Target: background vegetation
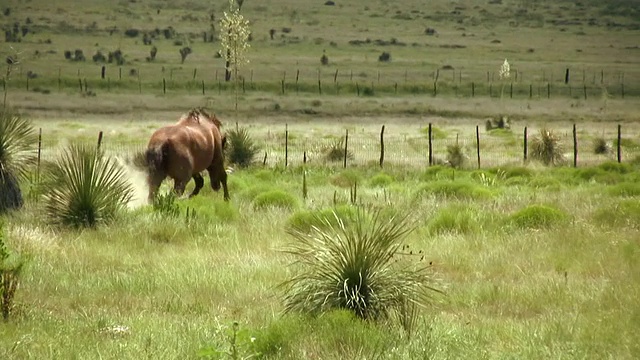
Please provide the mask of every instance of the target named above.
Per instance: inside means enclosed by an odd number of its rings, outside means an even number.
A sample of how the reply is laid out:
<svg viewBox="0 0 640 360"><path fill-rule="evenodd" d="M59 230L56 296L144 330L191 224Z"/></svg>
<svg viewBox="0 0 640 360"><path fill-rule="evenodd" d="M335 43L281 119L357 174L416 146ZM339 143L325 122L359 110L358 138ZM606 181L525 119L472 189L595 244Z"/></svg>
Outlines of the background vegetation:
<svg viewBox="0 0 640 360"><path fill-rule="evenodd" d="M639 160L633 156L638 147L638 13L634 1L468 1L394 2L282 0L245 1L241 12L250 22L252 37L237 114L231 84L224 84L224 63L215 32L226 2L59 1L7 1L0 8L0 22L8 37L0 38L1 57L17 56L19 61L3 94L43 135L46 159L58 159L60 150L78 142L96 144L98 131L103 131L105 152L119 165L158 127L174 121L191 106L207 106L224 121L224 130L244 129L260 150L247 168L235 167L228 178L232 201L227 203L206 184L199 196L184 201L165 194L172 184L164 184L157 204L140 206L146 194L140 174L124 165L135 196L105 224L90 230L51 225L45 211L47 188L33 179L34 167L20 183L26 202L22 210L4 215L3 253L21 261L9 264L3 255L2 270L21 269L10 316L0 326L0 358L176 358L241 358L253 355L267 359L408 358L638 358L640 325ZM293 257L282 250L295 243L287 228L309 229L315 215L338 213L348 219L357 210L353 203L408 212L416 220L414 230L402 239L402 255L428 265L436 288L445 292L411 320L413 332L394 321L363 322L346 310L333 310L318 317L298 312L286 313L282 283L294 276ZM286 167L280 159L261 166L264 144L282 144L286 125L293 145L325 139L330 148L349 130L350 138L377 137L383 124L392 147L403 154L420 148L427 122L434 123L434 140L464 145L454 153L470 156L460 170L443 164L427 167L425 159L407 164L391 157L383 170L376 163L328 164L313 157L305 166L298 161ZM573 123L584 139L580 154L595 152L594 139L604 139L614 151L617 124L624 128L622 164L606 152L589 165L548 167L534 161L522 163L519 149L512 161L475 167L472 137L477 126L507 115L511 128L483 130L482 137L500 139L491 151L501 155L505 144L519 145L521 128L550 129L569 148ZM506 85L501 99L497 71L508 57L514 84L514 98ZM355 160L368 144L351 147ZM565 68L572 70L569 85L564 85ZM446 159L446 145L438 156Z"/></svg>

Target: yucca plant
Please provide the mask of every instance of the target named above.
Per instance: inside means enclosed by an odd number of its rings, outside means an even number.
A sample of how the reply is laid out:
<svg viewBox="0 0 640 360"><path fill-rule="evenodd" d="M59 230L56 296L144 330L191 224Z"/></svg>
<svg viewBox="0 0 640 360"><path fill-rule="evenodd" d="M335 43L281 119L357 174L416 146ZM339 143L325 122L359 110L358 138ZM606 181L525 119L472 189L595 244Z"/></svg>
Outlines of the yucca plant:
<svg viewBox="0 0 640 360"><path fill-rule="evenodd" d="M243 167L249 167L252 163L259 150L246 128L238 128L228 131L226 134L227 141L229 145L226 149L226 157L230 163Z"/></svg>
<svg viewBox="0 0 640 360"><path fill-rule="evenodd" d="M598 137L593 140L593 149L594 153L600 155L604 155L609 154L612 150L612 149L611 145L607 143L606 139L603 137Z"/></svg>
<svg viewBox="0 0 640 360"><path fill-rule="evenodd" d="M534 137L531 142L531 147L530 157L535 160L541 161L545 165L549 166L549 165L553 166L561 164L564 160L563 148L559 137L555 135L553 131L544 128L540 130L539 135Z"/></svg>
<svg viewBox="0 0 640 360"><path fill-rule="evenodd" d="M37 142L36 134L29 120L5 106L0 113L0 214L9 210L19 209L23 204L23 197L19 184L20 180L26 179L30 167L35 164L36 156L35 146Z"/></svg>
<svg viewBox="0 0 640 360"><path fill-rule="evenodd" d="M46 202L46 213L54 223L65 226L80 227L94 227L99 224L113 219L117 212L125 207L133 195L132 185L127 181L125 172L114 159L104 156L103 152L93 146L83 145L71 145L63 151L59 158L45 169L45 178L48 185L49 191L45 198Z"/></svg>
<svg viewBox="0 0 640 360"><path fill-rule="evenodd" d="M296 274L282 284L284 288L285 312L295 311L313 314L319 314L335 309L347 309L362 319L375 320L389 319L391 315L399 315L402 324L411 324L407 317L416 316L415 306L423 307L431 304L433 292L440 292L434 286L430 267L416 260L415 256L403 255L403 245L400 240L414 229L407 215L387 215L381 210L359 206L352 219L345 220L334 211L328 217L316 218L310 232L293 227L287 230L296 240L283 250L295 257Z"/></svg>
<svg viewBox="0 0 640 360"><path fill-rule="evenodd" d="M344 138L339 138L334 141L329 146L325 147L324 152L326 160L333 162L340 161L344 160L345 153L345 149ZM353 159L353 153L347 149L347 159Z"/></svg>
<svg viewBox="0 0 640 360"><path fill-rule="evenodd" d="M464 152L463 146L459 143L456 137L456 143L452 145L447 145L446 149L447 153L447 162L454 168L461 168L464 164L466 159L466 155Z"/></svg>

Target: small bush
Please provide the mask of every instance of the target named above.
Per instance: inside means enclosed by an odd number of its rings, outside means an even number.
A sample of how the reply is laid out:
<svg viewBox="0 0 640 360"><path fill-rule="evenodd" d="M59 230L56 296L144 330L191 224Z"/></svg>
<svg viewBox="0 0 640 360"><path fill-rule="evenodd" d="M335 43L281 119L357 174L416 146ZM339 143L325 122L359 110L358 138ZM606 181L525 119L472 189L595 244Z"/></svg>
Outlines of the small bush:
<svg viewBox="0 0 640 360"><path fill-rule="evenodd" d="M393 177L385 173L380 173L375 175L369 179L369 185L372 187L379 187L383 188L387 187L394 182L394 181Z"/></svg>
<svg viewBox="0 0 640 360"><path fill-rule="evenodd" d="M378 60L381 62L387 62L391 61L391 54L388 52L384 52L379 56Z"/></svg>
<svg viewBox="0 0 640 360"><path fill-rule="evenodd" d="M598 168L608 172L612 172L621 174L625 174L633 172L634 170L632 165L624 163L620 163L613 161L608 161L599 165Z"/></svg>
<svg viewBox="0 0 640 360"><path fill-rule="evenodd" d="M257 195L254 199L253 202L254 209L261 209L271 207L275 207L287 209L294 209L298 207L298 201L296 197L289 193L281 190L271 190Z"/></svg>
<svg viewBox="0 0 640 360"><path fill-rule="evenodd" d="M239 128L237 129L233 129L227 132L226 136L227 140L227 145L225 153L227 158L230 163L243 167L247 167L252 164L259 150L257 146L246 128Z"/></svg>
<svg viewBox="0 0 640 360"><path fill-rule="evenodd" d="M530 154L531 159L537 160L548 166L557 166L565 161L563 153L564 150L560 141L560 138L553 133L554 132L543 127L540 131L538 136L532 137L530 149L531 149Z"/></svg>
<svg viewBox="0 0 640 360"><path fill-rule="evenodd" d="M531 169L524 167L509 167L505 168L502 168L498 170L502 175L503 178L507 179L517 177L528 178L532 177L533 173Z"/></svg>
<svg viewBox="0 0 640 360"><path fill-rule="evenodd" d="M538 229L551 227L565 222L568 218L567 214L560 210L549 206L541 205L532 205L524 208L511 215L508 219L508 222L519 228L533 228Z"/></svg>

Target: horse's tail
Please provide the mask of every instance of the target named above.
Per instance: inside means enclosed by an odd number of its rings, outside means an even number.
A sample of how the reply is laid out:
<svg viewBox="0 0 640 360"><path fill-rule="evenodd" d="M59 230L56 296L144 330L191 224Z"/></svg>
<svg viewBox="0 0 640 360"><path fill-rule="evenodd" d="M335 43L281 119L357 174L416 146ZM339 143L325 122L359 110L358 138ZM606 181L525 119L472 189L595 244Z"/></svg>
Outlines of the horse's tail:
<svg viewBox="0 0 640 360"><path fill-rule="evenodd" d="M166 142L160 145L148 148L145 153L145 156L147 168L147 172L150 174L156 174L161 173L166 171L166 166L167 156L166 158L167 151L166 151L168 143Z"/></svg>

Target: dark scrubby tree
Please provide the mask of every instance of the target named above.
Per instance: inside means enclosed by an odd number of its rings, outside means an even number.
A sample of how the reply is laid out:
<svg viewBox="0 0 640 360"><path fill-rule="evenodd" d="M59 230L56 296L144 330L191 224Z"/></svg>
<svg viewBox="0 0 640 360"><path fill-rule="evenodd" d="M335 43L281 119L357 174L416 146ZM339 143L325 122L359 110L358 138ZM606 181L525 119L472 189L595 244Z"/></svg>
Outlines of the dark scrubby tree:
<svg viewBox="0 0 640 360"><path fill-rule="evenodd" d="M64 54L65 59L70 60L72 59L72 55L71 51L67 50L66 51L65 49Z"/></svg>
<svg viewBox="0 0 640 360"><path fill-rule="evenodd" d="M86 59L84 55L82 50L80 49L76 49L74 52L74 61L85 61Z"/></svg>
<svg viewBox="0 0 640 360"><path fill-rule="evenodd" d="M184 47L179 50L179 52L181 56L181 63L184 63L188 55L192 53L192 49L189 47Z"/></svg>
<svg viewBox="0 0 640 360"><path fill-rule="evenodd" d="M383 52L379 57L378 61L379 60L381 62L387 62L391 61L391 54L387 52Z"/></svg>
<svg viewBox="0 0 640 360"><path fill-rule="evenodd" d="M137 29L129 29L125 30L125 35L129 37L137 37L139 34L139 30Z"/></svg>
<svg viewBox="0 0 640 360"><path fill-rule="evenodd" d="M150 55L151 56L147 57L147 61L154 61L156 57L157 51L157 47L155 46L153 46L150 51Z"/></svg>
<svg viewBox="0 0 640 360"><path fill-rule="evenodd" d="M106 62L106 58L99 49L93 56L92 58L94 62Z"/></svg>
<svg viewBox="0 0 640 360"><path fill-rule="evenodd" d="M121 50L119 49L113 52L109 52L108 57L108 62L111 63L115 61L117 65L123 65L125 62L124 56Z"/></svg>
<svg viewBox="0 0 640 360"><path fill-rule="evenodd" d="M320 60L322 65L327 65L329 64L329 60L326 54L327 53L323 53L323 55L322 55Z"/></svg>
<svg viewBox="0 0 640 360"><path fill-rule="evenodd" d="M270 29L269 31L270 39L273 40L276 33L276 30L274 29Z"/></svg>

